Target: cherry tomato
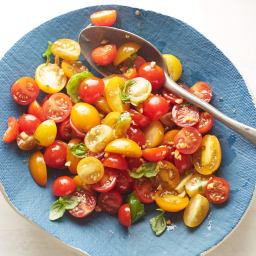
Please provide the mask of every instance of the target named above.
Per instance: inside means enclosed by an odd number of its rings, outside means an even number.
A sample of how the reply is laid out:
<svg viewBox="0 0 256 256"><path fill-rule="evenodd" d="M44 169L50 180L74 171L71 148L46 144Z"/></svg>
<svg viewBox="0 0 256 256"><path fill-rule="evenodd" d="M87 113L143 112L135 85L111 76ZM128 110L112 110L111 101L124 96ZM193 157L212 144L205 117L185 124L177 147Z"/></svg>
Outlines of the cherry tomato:
<svg viewBox="0 0 256 256"><path fill-rule="evenodd" d="M152 148L157 146L162 142L164 135L164 128L160 121L152 121L144 130L144 131L146 138L146 148Z"/></svg>
<svg viewBox="0 0 256 256"><path fill-rule="evenodd" d="M140 56L137 56L134 62L134 66L138 73L139 68L146 62L144 58Z"/></svg>
<svg viewBox="0 0 256 256"><path fill-rule="evenodd" d="M67 152L67 144L61 141L57 140L53 143L53 144L47 147L44 153L44 158L47 166L54 168L60 169L64 169L65 167Z"/></svg>
<svg viewBox="0 0 256 256"><path fill-rule="evenodd" d="M199 111L195 108L191 106L188 106L184 104L185 105L175 105L172 110L172 117L175 124L181 127L185 127L194 126L199 120Z"/></svg>
<svg viewBox="0 0 256 256"><path fill-rule="evenodd" d="M169 103L176 104L180 104L184 102L184 100L180 97L176 95L171 92L166 90L167 89L163 89L162 93L165 99L169 101L171 102ZM182 83L178 83L178 85L182 87L184 89L189 90L189 89L186 85Z"/></svg>
<svg viewBox="0 0 256 256"><path fill-rule="evenodd" d="M215 177L211 179L210 179L207 184L206 187L206 196L208 200L215 204L220 204L225 202L229 198L230 186L228 182L223 178L219 177Z"/></svg>
<svg viewBox="0 0 256 256"><path fill-rule="evenodd" d="M133 182L133 178L129 175L128 171L124 170L122 170L121 172L120 170L118 177L117 176L117 181L114 189L123 194L129 192L132 188Z"/></svg>
<svg viewBox="0 0 256 256"><path fill-rule="evenodd" d="M142 156L147 160L151 162L157 162L162 160L165 159L169 152L169 151L168 147L164 146L160 146L162 147L155 148L151 148L143 150L142 151Z"/></svg>
<svg viewBox="0 0 256 256"><path fill-rule="evenodd" d="M153 90L161 88L164 85L165 81L165 75L161 67L160 67L154 62L147 62L140 66L138 73L139 76L144 78L150 81Z"/></svg>
<svg viewBox="0 0 256 256"><path fill-rule="evenodd" d="M45 115L47 119L53 120L57 123L64 121L70 114L72 106L72 103L70 97L63 93L55 93L57 94L53 94L43 105L43 110Z"/></svg>
<svg viewBox="0 0 256 256"><path fill-rule="evenodd" d="M199 122L196 124L195 129L196 127L198 131L203 134L208 132L212 127L214 123L214 119L212 115L207 112L201 112L199 118Z"/></svg>
<svg viewBox="0 0 256 256"><path fill-rule="evenodd" d="M28 114L34 115L35 116L42 122L46 120L43 110L40 104L37 100L36 100L31 103L30 104L28 108Z"/></svg>
<svg viewBox="0 0 256 256"><path fill-rule="evenodd" d="M95 208L96 206L96 199L95 195L91 192L87 190L82 189L79 191L74 191L76 192L72 193L72 196L76 196L81 198L81 200L79 204L73 209L68 211L73 216L77 218L83 218L90 214Z"/></svg>
<svg viewBox="0 0 256 256"><path fill-rule="evenodd" d="M184 127L178 132L174 139L174 145L178 150L180 153L187 154L192 154L197 151L197 150L201 144L202 140L202 136L196 128L192 127Z"/></svg>
<svg viewBox="0 0 256 256"><path fill-rule="evenodd" d="M131 117L133 122L133 125L139 127L139 128L143 128L147 126L150 122L150 119L146 116L142 114L135 110L131 109L129 112L131 113Z"/></svg>
<svg viewBox="0 0 256 256"><path fill-rule="evenodd" d="M114 169L124 170L128 170L128 164L125 158L119 154L110 154L105 158L104 158L102 162L105 167L116 168Z"/></svg>
<svg viewBox="0 0 256 256"><path fill-rule="evenodd" d="M41 122L36 116L29 114L24 114L19 118L18 122L19 126L19 133L24 132L29 135L33 135L36 129L40 124Z"/></svg>
<svg viewBox="0 0 256 256"><path fill-rule="evenodd" d="M94 184L92 184L92 187L95 191L100 192L107 192L111 190L112 190L115 185L117 181L117 178L118 174L116 170L111 168L105 168L104 170L104 174L100 181Z"/></svg>
<svg viewBox="0 0 256 256"><path fill-rule="evenodd" d="M39 94L39 88L37 84L32 78L28 77L22 77L13 84L11 90L11 94L13 98L18 104L23 105L28 105L34 101L37 97Z"/></svg>
<svg viewBox="0 0 256 256"><path fill-rule="evenodd" d="M3 136L3 140L5 143L9 143L13 141L18 137L19 133L19 129L18 122L14 117L10 117L8 120L8 127Z"/></svg>
<svg viewBox="0 0 256 256"><path fill-rule="evenodd" d="M117 52L116 45L114 44L106 44L108 45L100 46L98 47L93 50L91 54L93 61L97 64L102 66L106 66L112 63L114 60L116 56Z"/></svg>
<svg viewBox="0 0 256 256"><path fill-rule="evenodd" d="M43 99L41 103L42 107L43 105L52 95L53 94L47 94Z"/></svg>
<svg viewBox="0 0 256 256"><path fill-rule="evenodd" d="M176 149L173 145L165 145L168 149L168 153L165 159L166 160L172 163L174 163L174 157Z"/></svg>
<svg viewBox="0 0 256 256"><path fill-rule="evenodd" d="M70 124L70 118L67 118L67 119L60 123L59 127L58 128L58 133L61 139L66 141L71 139L71 138L73 134L74 133Z"/></svg>
<svg viewBox="0 0 256 256"><path fill-rule="evenodd" d="M82 62L78 61L69 61L63 60L61 64L61 67L66 76L69 78L76 74L84 72L88 72L89 71L88 69Z"/></svg>
<svg viewBox="0 0 256 256"><path fill-rule="evenodd" d="M105 152L104 151L96 153L92 152L89 150L87 152L88 156L92 156L98 159L98 160L102 160L104 158Z"/></svg>
<svg viewBox="0 0 256 256"><path fill-rule="evenodd" d="M212 90L209 84L201 81L196 83L190 88L190 92L199 98L207 102L210 102L212 97Z"/></svg>
<svg viewBox="0 0 256 256"><path fill-rule="evenodd" d="M155 192L154 191L155 187L154 180L153 178L147 178L143 177L139 179L135 179L133 189L137 195L139 199L142 203L152 203L154 200L154 196Z"/></svg>
<svg viewBox="0 0 256 256"><path fill-rule="evenodd" d="M101 193L98 198L98 204L103 210L104 211L110 214L116 214L122 204L123 200L121 195L119 192L112 190L112 191Z"/></svg>
<svg viewBox="0 0 256 256"><path fill-rule="evenodd" d="M174 157L174 163L178 170L180 174L184 174L184 173L192 168L192 165L190 155L179 153L180 154L176 157Z"/></svg>
<svg viewBox="0 0 256 256"><path fill-rule="evenodd" d="M62 177L58 177L53 183L52 188L52 193L56 196L65 196L69 195L74 192L76 188L76 184L73 179L67 176L60 176Z"/></svg>
<svg viewBox="0 0 256 256"><path fill-rule="evenodd" d="M95 77L91 77L82 81L82 82L80 85L79 93L82 100L87 103L92 104L96 102L103 94L104 90L104 83L102 79Z"/></svg>
<svg viewBox="0 0 256 256"><path fill-rule="evenodd" d="M74 138L76 139L71 139L68 143L67 153L66 158L66 162L69 163L68 166L69 171L73 174L77 174L77 168L78 162L82 159L80 158L79 158L74 155L73 154L70 150L71 147L80 143L81 143L81 140Z"/></svg>
<svg viewBox="0 0 256 256"><path fill-rule="evenodd" d="M33 136L31 134L30 136L24 132L22 132L22 134L21 132L17 138L17 146L22 150L28 151L33 149L37 147L38 144L36 142Z"/></svg>
<svg viewBox="0 0 256 256"><path fill-rule="evenodd" d="M142 165L143 161L143 159L139 158L128 158L128 164L129 170L133 170L135 167L136 169Z"/></svg>
<svg viewBox="0 0 256 256"><path fill-rule="evenodd" d="M153 120L157 120L162 116L167 113L169 109L169 105L165 98L159 95L151 95L147 100L143 102L143 114L144 114L148 117Z"/></svg>
<svg viewBox="0 0 256 256"><path fill-rule="evenodd" d="M111 26L115 23L117 16L116 10L102 10L104 11L99 11L94 13L90 15L91 22L96 26Z"/></svg>
<svg viewBox="0 0 256 256"><path fill-rule="evenodd" d="M131 213L130 206L128 204L124 204L119 208L118 212L118 216L119 222L123 225L127 227L131 226Z"/></svg>
<svg viewBox="0 0 256 256"><path fill-rule="evenodd" d="M130 127L127 131L127 134L128 138L134 141L140 146L141 146L145 145L146 141L146 138L142 130L138 128L131 126Z"/></svg>
<svg viewBox="0 0 256 256"><path fill-rule="evenodd" d="M84 138L86 134L80 130L76 128L73 124L71 120L71 117L70 120L70 125L72 129L72 130L76 135L77 137Z"/></svg>
<svg viewBox="0 0 256 256"><path fill-rule="evenodd" d="M177 81L180 77L182 73L182 66L180 61L176 56L169 54L163 54L164 59L166 64L169 76L175 81Z"/></svg>
<svg viewBox="0 0 256 256"><path fill-rule="evenodd" d="M137 77L137 73L136 68L129 68L123 73L121 74L123 75L125 79L130 80L128 79L133 79L133 78Z"/></svg>

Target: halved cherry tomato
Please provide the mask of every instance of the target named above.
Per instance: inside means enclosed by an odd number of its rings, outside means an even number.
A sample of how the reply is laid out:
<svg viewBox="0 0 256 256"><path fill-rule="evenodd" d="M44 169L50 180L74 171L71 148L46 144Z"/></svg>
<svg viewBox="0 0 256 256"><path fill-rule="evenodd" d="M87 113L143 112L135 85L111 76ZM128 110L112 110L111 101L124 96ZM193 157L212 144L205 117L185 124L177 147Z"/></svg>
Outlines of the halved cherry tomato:
<svg viewBox="0 0 256 256"><path fill-rule="evenodd" d="M178 169L180 174L184 174L184 173L192 168L192 164L190 155L186 154L179 153L178 156L175 157L175 151L174 154L174 163L177 168Z"/></svg>
<svg viewBox="0 0 256 256"><path fill-rule="evenodd" d="M177 125L181 127L187 127L194 126L199 120L199 111L195 108L189 105L183 104L185 105L175 105L172 110L172 116L173 120L176 124Z"/></svg>
<svg viewBox="0 0 256 256"><path fill-rule="evenodd" d="M106 44L108 45L100 46L94 49L91 53L92 58L95 63L102 66L106 66L112 63L114 60L117 54L117 52L116 45L114 44Z"/></svg>
<svg viewBox="0 0 256 256"><path fill-rule="evenodd" d="M107 114L111 112L112 111L108 104L108 103L105 97L100 97L94 104L98 110L105 114Z"/></svg>
<svg viewBox="0 0 256 256"><path fill-rule="evenodd" d="M68 164L67 166L69 170L72 174L77 174L77 168L78 162L82 159L80 158L79 158L74 155L73 154L70 150L71 147L80 143L81 143L81 140L77 139L71 139L68 144L67 150L66 161Z"/></svg>
<svg viewBox="0 0 256 256"><path fill-rule="evenodd" d="M123 225L127 227L131 226L131 213L130 206L128 204L124 204L119 208L118 212L118 216L119 222Z"/></svg>
<svg viewBox="0 0 256 256"><path fill-rule="evenodd" d="M76 74L84 72L88 72L88 69L82 62L78 61L69 61L63 60L61 64L61 67L66 76L69 78Z"/></svg>
<svg viewBox="0 0 256 256"><path fill-rule="evenodd" d="M39 121L43 121L42 122L46 120L43 110L41 106L37 100L36 100L31 103L30 104L28 108L28 114L34 115L35 116L41 120Z"/></svg>
<svg viewBox="0 0 256 256"><path fill-rule="evenodd" d="M196 83L190 88L190 92L199 98L207 102L210 102L212 97L212 90L209 84L201 81Z"/></svg>
<svg viewBox="0 0 256 256"><path fill-rule="evenodd" d="M175 124L172 119L172 111L171 113L172 108L173 107L171 107L170 111L162 116L161 116L159 120L169 129L173 128L175 125Z"/></svg>
<svg viewBox="0 0 256 256"><path fill-rule="evenodd" d="M210 179L207 184L206 187L206 191L205 191L207 199L213 203L216 204L220 204L225 202L229 198L230 186L228 182L223 178L219 177L215 177L211 179Z"/></svg>
<svg viewBox="0 0 256 256"><path fill-rule="evenodd" d="M74 192L76 188L76 184L73 179L67 176L60 176L62 177L58 177L53 183L52 188L52 193L56 196L65 196L69 195Z"/></svg>
<svg viewBox="0 0 256 256"><path fill-rule="evenodd" d="M114 169L124 170L128 170L128 164L125 158L119 154L110 154L105 158L104 158L102 162L105 167L116 168Z"/></svg>
<svg viewBox="0 0 256 256"><path fill-rule="evenodd" d="M101 193L98 198L98 204L102 209L104 211L110 214L116 214L121 206L123 201L121 194L119 192L112 190L112 191Z"/></svg>
<svg viewBox="0 0 256 256"><path fill-rule="evenodd" d="M129 170L133 170L135 168L137 169L139 167L143 164L143 159L141 158L128 158L128 164Z"/></svg>
<svg viewBox="0 0 256 256"><path fill-rule="evenodd" d="M115 23L117 16L116 10L102 10L104 11L99 11L94 13L90 15L91 22L96 26L111 26Z"/></svg>
<svg viewBox="0 0 256 256"><path fill-rule="evenodd" d="M174 157L176 149L173 145L164 145L167 146L168 150L169 150L168 154L165 159L166 160L172 163L174 163Z"/></svg>
<svg viewBox="0 0 256 256"><path fill-rule="evenodd" d="M165 81L165 75L161 67L160 67L154 62L146 62L139 68L138 75L150 81L153 90L159 89L160 88L164 85Z"/></svg>
<svg viewBox="0 0 256 256"><path fill-rule="evenodd" d="M91 185L94 190L98 192L107 192L111 190L112 190L115 185L117 181L117 178L118 174L116 170L111 168L105 168L104 170L104 174L100 181L99 181L96 183Z"/></svg>
<svg viewBox="0 0 256 256"><path fill-rule="evenodd" d="M139 127L139 128L143 128L147 126L150 122L150 119L146 116L142 114L135 110L131 109L129 112L131 113L131 117L133 122L133 125Z"/></svg>
<svg viewBox="0 0 256 256"><path fill-rule="evenodd" d="M8 120L8 127L3 136L3 140L5 143L9 143L13 141L18 137L19 131L18 121L14 117L10 117Z"/></svg>
<svg viewBox="0 0 256 256"><path fill-rule="evenodd" d="M133 189L141 202L144 203L151 203L154 201L155 187L155 182L154 178L149 178L143 177L139 179L135 179Z"/></svg>
<svg viewBox="0 0 256 256"><path fill-rule="evenodd" d="M152 148L157 146L162 142L164 135L164 129L162 124L158 121L153 121L144 129L144 133L146 137L146 148Z"/></svg>
<svg viewBox="0 0 256 256"><path fill-rule="evenodd" d="M72 102L70 98L70 97L63 93L55 93L57 94L53 94L43 105L43 110L45 115L47 119L53 120L57 123L64 121L70 114L72 106Z"/></svg>
<svg viewBox="0 0 256 256"><path fill-rule="evenodd" d="M128 192L132 189L133 181L134 181L132 177L131 178L128 172L129 171L124 170L120 171L118 177L117 176L117 181L114 189L123 194Z"/></svg>
<svg viewBox="0 0 256 256"><path fill-rule="evenodd" d="M202 136L196 128L192 127L184 127L178 132L174 139L174 145L178 150L180 153L187 154L192 154L197 151L197 150L201 144L202 140Z"/></svg>
<svg viewBox="0 0 256 256"><path fill-rule="evenodd" d="M73 134L74 133L70 124L70 118L67 118L67 119L61 122L58 128L58 133L61 138L61 139L66 140L70 140Z"/></svg>
<svg viewBox="0 0 256 256"><path fill-rule="evenodd" d="M71 120L71 117L70 120L70 125L72 129L72 130L76 135L77 137L84 138L86 134L80 130L76 128L73 124Z"/></svg>
<svg viewBox="0 0 256 256"><path fill-rule="evenodd" d="M132 79L136 77L137 77L137 73L136 68L129 68L123 73L121 74L126 78L124 79L130 80L128 79Z"/></svg>
<svg viewBox="0 0 256 256"><path fill-rule="evenodd" d="M207 112L201 112L199 118L199 122L196 124L195 129L196 127L198 131L203 134L203 133L207 133L212 127L214 123L214 119L212 115Z"/></svg>
<svg viewBox="0 0 256 256"><path fill-rule="evenodd" d="M37 84L34 79L33 79L29 77L23 77L19 79L12 85L11 92L11 94L13 98L18 104L23 105L28 105L34 101L37 97L39 94L39 89Z"/></svg>
<svg viewBox="0 0 256 256"><path fill-rule="evenodd" d="M28 151L33 149L37 147L38 144L36 142L33 136L31 134L30 136L24 132L21 132L17 138L17 146L22 150Z"/></svg>
<svg viewBox="0 0 256 256"><path fill-rule="evenodd" d="M169 152L169 149L165 146L161 146L161 147L145 149L146 150L142 150L142 156L147 160L151 162L157 162L162 160L165 159Z"/></svg>
<svg viewBox="0 0 256 256"><path fill-rule="evenodd" d="M179 130L175 129L171 130L164 134L164 137L162 143L168 145L174 145L174 139L177 134L178 134Z"/></svg>
<svg viewBox="0 0 256 256"><path fill-rule="evenodd" d="M133 64L134 67L137 71L138 73L139 68L146 62L144 58L140 56L137 56L135 60L134 61L134 66Z"/></svg>
<svg viewBox="0 0 256 256"><path fill-rule="evenodd" d="M103 151L97 153L91 152L89 149L87 152L88 156L91 156L97 158L98 160L102 160L104 158L105 152Z"/></svg>
<svg viewBox="0 0 256 256"><path fill-rule="evenodd" d="M36 116L29 114L24 114L19 118L18 123L19 127L19 131L20 133L24 131L25 133L29 135L33 135L36 129L40 124L41 122Z"/></svg>
<svg viewBox="0 0 256 256"><path fill-rule="evenodd" d="M166 64L169 76L175 81L177 81L180 77L182 73L182 66L180 61L176 56L169 54L163 54L164 59Z"/></svg>
<svg viewBox="0 0 256 256"><path fill-rule="evenodd" d="M176 104L180 104L184 102L184 101L185 100L171 92L166 90L167 89L163 89L162 93L164 97L165 98L167 98L165 99L171 102L169 103ZM182 87L184 89L189 90L189 89L186 85L182 83L178 83L178 85Z"/></svg>
<svg viewBox="0 0 256 256"><path fill-rule="evenodd" d="M136 142L139 146L141 146L145 145L146 141L146 139L145 135L141 129L131 126L130 127L127 131L127 137L132 140Z"/></svg>
<svg viewBox="0 0 256 256"><path fill-rule="evenodd" d="M73 209L68 211L73 216L77 218L83 218L90 214L95 208L96 206L96 199L95 195L91 192L87 190L82 189L79 191L74 191L76 192L72 193L72 196L76 196L81 198L81 200L79 204Z"/></svg>

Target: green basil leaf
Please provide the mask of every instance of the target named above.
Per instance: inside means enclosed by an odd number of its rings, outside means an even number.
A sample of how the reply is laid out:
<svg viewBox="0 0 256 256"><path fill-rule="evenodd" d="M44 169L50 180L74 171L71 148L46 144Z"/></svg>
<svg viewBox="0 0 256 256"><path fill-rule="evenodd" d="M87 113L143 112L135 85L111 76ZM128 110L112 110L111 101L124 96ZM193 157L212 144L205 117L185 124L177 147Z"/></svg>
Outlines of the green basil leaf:
<svg viewBox="0 0 256 256"><path fill-rule="evenodd" d="M137 172L136 173L136 169L132 170L134 171L129 171L131 170L128 171L130 176L133 178L138 179L144 176L144 172L143 171Z"/></svg>
<svg viewBox="0 0 256 256"><path fill-rule="evenodd" d="M44 52L42 56L47 58L46 64L47 66L50 62L50 55L53 53L51 52L52 42L50 41L48 41L48 47L45 52Z"/></svg>
<svg viewBox="0 0 256 256"><path fill-rule="evenodd" d="M92 77L93 77L93 74L89 72L84 72L73 75L71 78L70 78L66 87L67 91L67 93L70 97L72 101L72 102L77 103L80 101L79 96L79 87L82 81L87 78Z"/></svg>
<svg viewBox="0 0 256 256"><path fill-rule="evenodd" d="M66 208L65 204L62 201L58 200L54 202L50 208L49 220L54 221L60 218L64 215Z"/></svg>
<svg viewBox="0 0 256 256"><path fill-rule="evenodd" d="M81 201L81 198L77 196L65 196L60 198L64 201L61 201L64 203L65 207L66 210L70 210L75 208Z"/></svg>
<svg viewBox="0 0 256 256"><path fill-rule="evenodd" d="M121 99L124 103L129 103L131 102L130 99L126 94L127 87L128 87L135 83L136 82L132 80L128 80L124 85L122 89L122 91L120 95Z"/></svg>
<svg viewBox="0 0 256 256"><path fill-rule="evenodd" d="M150 222L152 230L155 232L156 236L158 236L162 234L166 229L167 228L166 221L164 217L164 213L166 212L162 211L163 212L159 215L155 217L150 219Z"/></svg>
<svg viewBox="0 0 256 256"><path fill-rule="evenodd" d="M158 172L156 167L157 165L157 163L153 162L148 162L142 165L142 169L144 173L144 176L148 178L156 176Z"/></svg>
<svg viewBox="0 0 256 256"><path fill-rule="evenodd" d="M131 212L131 223L135 223L137 221L142 217L146 214L145 213L144 204L141 203L135 192L131 192L133 193L129 194L127 201L129 205Z"/></svg>
<svg viewBox="0 0 256 256"><path fill-rule="evenodd" d="M138 55L136 51L135 53L130 56L130 57L126 59L127 61L128 70L130 68L133 68L135 59L136 59Z"/></svg>
<svg viewBox="0 0 256 256"><path fill-rule="evenodd" d="M84 143L80 143L78 144L77 144L69 148L70 152L75 156L79 158L83 158L87 156L87 150L88 150Z"/></svg>

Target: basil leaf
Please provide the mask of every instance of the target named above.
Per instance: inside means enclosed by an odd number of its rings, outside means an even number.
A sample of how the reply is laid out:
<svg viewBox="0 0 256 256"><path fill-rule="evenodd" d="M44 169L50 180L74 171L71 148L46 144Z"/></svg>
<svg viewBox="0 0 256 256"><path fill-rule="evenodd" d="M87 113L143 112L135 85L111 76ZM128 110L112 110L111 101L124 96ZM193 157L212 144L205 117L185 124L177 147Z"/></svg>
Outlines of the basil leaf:
<svg viewBox="0 0 256 256"><path fill-rule="evenodd" d="M48 65L50 62L50 56L52 52L51 53L52 42L50 41L48 41L48 47L45 52L44 52L42 56L45 57L47 57L46 65Z"/></svg>
<svg viewBox="0 0 256 256"><path fill-rule="evenodd" d="M52 205L50 209L49 219L52 221L54 221L60 218L64 215L66 209L65 205L62 201L56 200L58 201L55 201Z"/></svg>
<svg viewBox="0 0 256 256"><path fill-rule="evenodd" d="M128 171L130 176L133 178L138 179L144 176L144 173L141 168L141 171L135 171L139 169L133 169L133 171L128 170L130 171Z"/></svg>
<svg viewBox="0 0 256 256"><path fill-rule="evenodd" d="M93 74L89 72L84 72L73 75L71 78L70 78L66 87L67 91L67 93L70 97L72 101L72 102L77 103L80 101L79 96L79 87L82 81L87 78L92 77L93 77Z"/></svg>
<svg viewBox="0 0 256 256"><path fill-rule="evenodd" d="M159 215L155 217L150 219L150 222L152 230L155 232L156 236L158 236L162 234L166 229L167 228L166 221L164 217L164 213L165 213L162 209L162 213Z"/></svg>
<svg viewBox="0 0 256 256"><path fill-rule="evenodd" d="M157 165L157 163L153 162L148 162L142 165L142 169L144 173L144 176L148 178L156 176L158 172L156 167Z"/></svg>
<svg viewBox="0 0 256 256"><path fill-rule="evenodd" d="M136 51L135 53L130 56L130 57L126 59L127 61L128 70L130 68L133 68L135 59L136 59L138 55Z"/></svg>
<svg viewBox="0 0 256 256"><path fill-rule="evenodd" d="M131 212L131 223L135 223L137 221L142 217L146 214L145 213L144 204L142 204L136 194L137 193L132 192L128 197L127 201L129 205Z"/></svg>
<svg viewBox="0 0 256 256"><path fill-rule="evenodd" d="M69 148L70 152L75 156L79 158L83 158L87 156L87 154L86 153L88 149L87 148L84 143L80 143L78 144L77 144Z"/></svg>
<svg viewBox="0 0 256 256"><path fill-rule="evenodd" d="M134 84L136 82L132 80L128 80L130 81L127 81L124 85L122 89L122 91L120 95L121 99L124 103L129 103L131 102L130 99L126 94L127 87L128 87Z"/></svg>
<svg viewBox="0 0 256 256"><path fill-rule="evenodd" d="M63 196L65 197L61 197L64 202L65 208L66 210L70 210L75 208L81 201L81 197L75 196Z"/></svg>

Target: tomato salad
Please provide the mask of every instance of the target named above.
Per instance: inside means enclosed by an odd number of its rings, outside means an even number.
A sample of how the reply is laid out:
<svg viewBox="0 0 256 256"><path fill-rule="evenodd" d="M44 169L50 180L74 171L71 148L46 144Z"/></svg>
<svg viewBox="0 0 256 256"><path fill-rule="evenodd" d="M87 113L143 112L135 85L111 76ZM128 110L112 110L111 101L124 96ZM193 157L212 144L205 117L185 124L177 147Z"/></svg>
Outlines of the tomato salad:
<svg viewBox="0 0 256 256"><path fill-rule="evenodd" d="M144 204L156 203L160 214L150 220L151 226L156 235L162 234L170 220L165 219L164 212L183 212L185 226L196 227L203 222L208 213L209 203L218 204L226 202L229 196L229 185L226 180L214 175L221 163L221 147L217 137L208 133L212 128L214 121L213 117L190 104L180 97L164 89L165 78L163 70L152 60L146 60L138 54L141 46L136 43L128 41L119 47L113 42L107 42L94 49L90 54L97 65L114 65L120 72L104 78L95 77L79 59L81 46L75 41L67 38L48 43L48 47L43 56L47 58L47 62L39 65L35 71L35 79L23 76L11 86L11 95L16 103L27 106L29 110L17 119L11 116L8 120L8 128L3 137L4 142L9 143L16 140L18 147L22 150L33 150L29 159L29 168L34 181L40 186L47 186L47 167L59 169L59 177L53 182L52 193L58 198L50 208L49 220L53 221L61 218L66 210L75 218L84 218L95 210L117 215L121 224L128 227L146 215ZM212 97L212 89L208 83L199 81L190 88L182 82L178 84L208 103ZM104 10L91 15L92 24L110 26L114 24L117 16L116 10ZM177 82L182 74L182 66L180 61L175 55L163 54L170 77ZM40 90L47 94L40 105L37 99ZM51 63L51 55L55 56L55 62Z"/></svg>

